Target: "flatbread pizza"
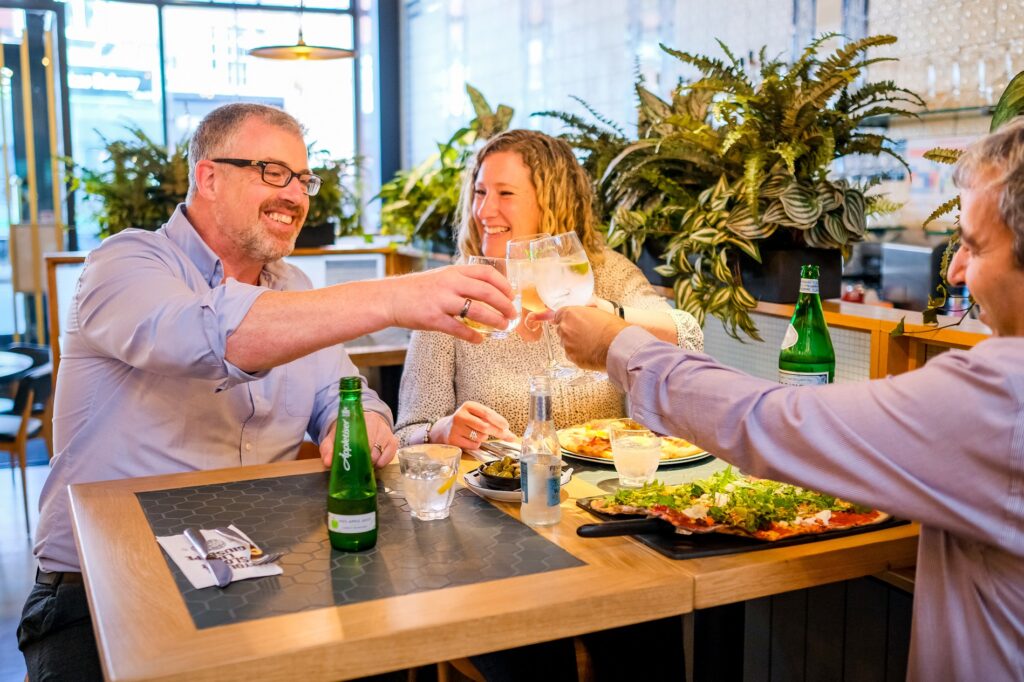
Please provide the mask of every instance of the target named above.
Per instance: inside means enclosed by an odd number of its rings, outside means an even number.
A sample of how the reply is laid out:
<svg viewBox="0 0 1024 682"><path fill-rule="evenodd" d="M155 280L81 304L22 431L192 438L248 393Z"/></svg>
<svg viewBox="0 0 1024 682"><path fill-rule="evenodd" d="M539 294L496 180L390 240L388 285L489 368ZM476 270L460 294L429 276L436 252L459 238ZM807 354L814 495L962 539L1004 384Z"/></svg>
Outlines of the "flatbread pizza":
<svg viewBox="0 0 1024 682"><path fill-rule="evenodd" d="M745 476L729 467L709 478L677 486L669 486L656 482L639 489L622 489L613 495L593 500L589 506L595 511L616 515L625 514L632 515L643 514L669 521L681 533L702 533L715 532L742 536L765 541L775 541L790 537L842 530L880 523L888 519L889 515L882 511L865 508L829 495L808 490L794 485Z"/></svg>
<svg viewBox="0 0 1024 682"><path fill-rule="evenodd" d="M597 419L575 426L559 430L558 434L561 446L568 452L579 456L602 460L613 461L610 439L610 430L615 427L643 429L644 426L628 418L618 419ZM661 436L661 461L674 460L682 460L706 454L703 449L681 438Z"/></svg>

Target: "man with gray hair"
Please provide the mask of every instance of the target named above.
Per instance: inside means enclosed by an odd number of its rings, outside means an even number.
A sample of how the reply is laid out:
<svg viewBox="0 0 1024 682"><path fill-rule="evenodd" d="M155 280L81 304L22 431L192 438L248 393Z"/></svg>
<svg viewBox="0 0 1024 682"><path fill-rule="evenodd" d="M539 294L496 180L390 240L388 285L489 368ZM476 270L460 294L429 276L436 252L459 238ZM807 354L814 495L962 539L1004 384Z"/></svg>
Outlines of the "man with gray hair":
<svg viewBox="0 0 1024 682"><path fill-rule="evenodd" d="M583 367L606 368L612 381L628 393L633 418L655 430L689 439L753 475L796 483L921 522L908 678L918 680L1024 680L1024 119L1020 118L974 144L959 161L954 177L961 190L961 246L950 265L947 279L953 283L966 283L993 335L970 351L948 350L918 370L876 381L815 387L788 387L744 375L701 354L682 351L617 318L591 308L566 308L555 316L569 358Z"/></svg>
<svg viewBox="0 0 1024 682"><path fill-rule="evenodd" d="M310 172L300 124L284 112L257 104L231 104L214 110L200 123L190 146L190 186L186 201L156 233L130 229L107 239L88 256L70 311L57 383L54 422L55 457L41 496L35 555L40 566L17 633L31 679L98 679L102 678L69 517L67 486L75 483L265 463L294 458L305 433L317 442L325 465L330 465L340 377L358 373L339 343L390 326L443 331L476 343L483 339L455 318L467 316L485 325L504 326L515 314L508 283L488 266L457 266L381 280L350 283L314 290L304 273L280 260L291 251L321 180ZM393 457L397 446L390 409L364 386L363 401L374 463L381 467Z"/></svg>

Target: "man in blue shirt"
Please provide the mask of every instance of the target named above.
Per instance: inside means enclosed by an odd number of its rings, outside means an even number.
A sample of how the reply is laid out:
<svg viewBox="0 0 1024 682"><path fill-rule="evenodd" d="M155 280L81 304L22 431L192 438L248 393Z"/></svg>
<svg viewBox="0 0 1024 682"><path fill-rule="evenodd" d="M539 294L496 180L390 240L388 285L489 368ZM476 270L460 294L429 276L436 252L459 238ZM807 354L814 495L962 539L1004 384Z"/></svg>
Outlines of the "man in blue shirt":
<svg viewBox="0 0 1024 682"><path fill-rule="evenodd" d="M70 310L56 390L54 425L55 457L41 496L35 555L39 564L36 583L26 603L18 636L31 678L98 679L102 677L71 528L66 487L75 483L272 462L294 458L306 433L318 443L325 464L330 464L340 376L358 374L340 343L387 326L440 330L473 342L482 338L455 319L462 314L494 327L515 316L508 284L488 266L458 266L382 280L350 283L314 290L304 273L280 260L291 252L320 179L310 173L302 128L290 115L263 105L233 104L216 109L200 123L189 148L190 185L186 201L157 232L129 230L109 238L89 255ZM364 388L364 407L375 463L380 467L393 457L397 445L390 411L371 390Z"/></svg>

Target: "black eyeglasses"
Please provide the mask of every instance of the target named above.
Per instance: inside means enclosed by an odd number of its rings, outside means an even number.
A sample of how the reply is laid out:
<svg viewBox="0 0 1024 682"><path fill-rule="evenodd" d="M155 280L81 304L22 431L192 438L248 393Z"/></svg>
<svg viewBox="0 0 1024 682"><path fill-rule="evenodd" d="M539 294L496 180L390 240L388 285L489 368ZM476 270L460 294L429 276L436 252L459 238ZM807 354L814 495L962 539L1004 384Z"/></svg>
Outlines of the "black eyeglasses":
<svg viewBox="0 0 1024 682"><path fill-rule="evenodd" d="M217 163L226 163L238 167L260 167L262 180L269 185L279 187L287 187L293 178L297 178L300 184L308 196L313 196L317 194L322 184L322 178L310 173L296 173L285 165L277 162L231 158L216 158L210 160Z"/></svg>

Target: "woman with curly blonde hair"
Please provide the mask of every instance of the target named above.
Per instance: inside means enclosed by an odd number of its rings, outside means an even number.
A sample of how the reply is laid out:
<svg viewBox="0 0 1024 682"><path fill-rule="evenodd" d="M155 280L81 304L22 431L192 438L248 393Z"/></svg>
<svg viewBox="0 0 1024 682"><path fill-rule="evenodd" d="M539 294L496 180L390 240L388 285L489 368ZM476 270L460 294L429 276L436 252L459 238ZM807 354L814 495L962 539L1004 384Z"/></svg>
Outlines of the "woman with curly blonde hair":
<svg viewBox="0 0 1024 682"><path fill-rule="evenodd" d="M509 240L527 238L543 232L553 235L576 231L594 269L595 283L593 305L620 315L665 340L689 349L701 350L703 338L698 324L690 314L672 309L631 261L607 248L597 227L590 180L566 142L539 132L512 129L491 139L478 151L464 178L460 206L460 228L457 240L460 259L475 255L504 258ZM472 450L489 437L522 434L528 420L527 401L529 376L542 372L549 359L547 344L537 342L541 330L524 312L524 320L506 340L489 339L476 346L443 334L413 332L401 384L396 434L403 444L426 442L448 443ZM606 380L583 384L561 383L553 405L556 427L561 428L597 418L622 416L625 412L622 395ZM564 351L554 343L555 359L565 363Z"/></svg>

